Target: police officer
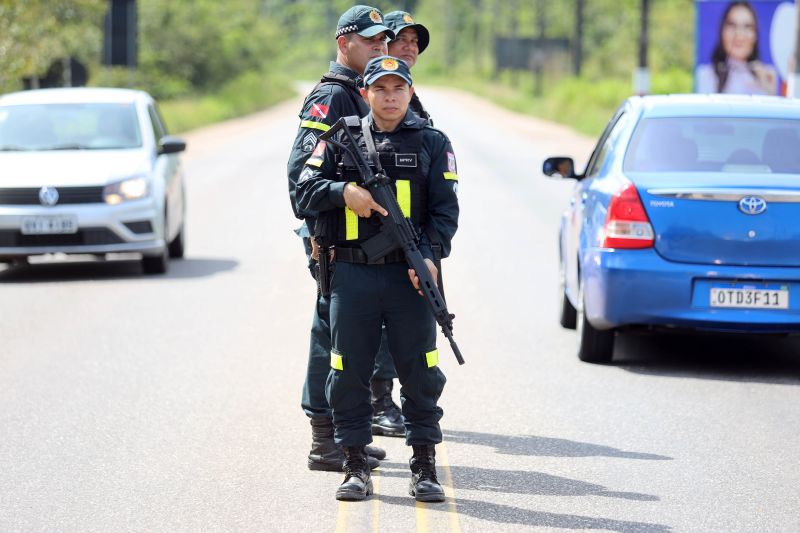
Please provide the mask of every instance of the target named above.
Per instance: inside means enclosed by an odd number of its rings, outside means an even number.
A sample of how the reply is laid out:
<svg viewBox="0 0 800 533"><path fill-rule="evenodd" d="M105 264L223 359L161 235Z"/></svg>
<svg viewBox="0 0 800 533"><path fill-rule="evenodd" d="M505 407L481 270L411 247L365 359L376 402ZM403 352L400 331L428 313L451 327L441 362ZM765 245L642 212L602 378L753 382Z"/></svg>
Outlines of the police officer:
<svg viewBox="0 0 800 533"><path fill-rule="evenodd" d="M387 50L386 40L394 35L384 24L381 12L376 8L357 4L346 11L339 19L336 32L337 50L336 62L330 62L330 69L306 98L300 113L300 126L293 144L288 166L290 200L296 217L305 221L297 232L303 239L313 276L314 264L311 258L314 244L308 229L314 229L315 211L298 208L295 199L297 181L306 160L316 145L318 135L327 130L339 117L352 115L365 116L369 109L359 92L362 73L369 59L385 54ZM315 307L310 339L309 357L302 398L302 408L310 419L312 430L312 443L307 466L313 470L341 471L344 458L341 448L334 443L331 409L325 396L325 384L329 371L330 335L328 301L318 297ZM367 450L371 468L378 466L378 460L385 458L385 452L379 448L370 446ZM389 359L388 351L384 348L382 358Z"/></svg>
<svg viewBox="0 0 800 533"><path fill-rule="evenodd" d="M398 436L405 436L404 422L400 409L392 399L393 381L398 377L391 358L383 356L386 341L383 336L381 348L370 383L373 412L373 422L372 429L373 435ZM404 11L394 11L384 16L384 22L395 35L388 45L388 55L403 59L410 69L415 65L419 54L428 46L430 39L428 29L421 24L416 24L410 14ZM410 109L420 117L432 124L430 116L423 106L415 90L411 96Z"/></svg>
<svg viewBox="0 0 800 533"><path fill-rule="evenodd" d="M408 12L402 11L392 11L385 16L385 24L394 32L395 36L388 44L388 55L405 60L410 70L415 66L418 56L428 47L430 40L429 32L425 26L416 22ZM409 107L420 117L432 123L430 116L423 106L416 92L414 92Z"/></svg>
<svg viewBox="0 0 800 533"><path fill-rule="evenodd" d="M435 445L442 439L439 421L443 412L437 404L446 380L438 365L435 322L424 298L418 294L419 281L414 271L408 268L402 251L396 250L376 263L369 263L361 244L380 231L379 215L387 215L385 208L374 201L368 190L353 183L359 181L351 159L330 144L321 141L305 165L297 187L298 207L327 217L330 239L335 243L330 312L332 336L331 369L326 389L335 424L335 441L345 449L345 478L335 495L340 500L362 500L373 492L364 446L372 441L369 384L381 335L381 326L385 323L390 351L401 382L401 404L406 423L406 443L412 447L410 494L420 501L444 501L444 493L435 473ZM447 256L458 219L456 160L447 137L411 112L408 107L413 91L411 75L407 65L401 59L385 56L370 60L364 73L365 88L360 91L370 103L371 111L366 120L384 171L391 179L400 206L420 235L419 248L432 275L436 279L432 247L437 244ZM360 149L367 145L360 122L354 117L349 120Z"/></svg>

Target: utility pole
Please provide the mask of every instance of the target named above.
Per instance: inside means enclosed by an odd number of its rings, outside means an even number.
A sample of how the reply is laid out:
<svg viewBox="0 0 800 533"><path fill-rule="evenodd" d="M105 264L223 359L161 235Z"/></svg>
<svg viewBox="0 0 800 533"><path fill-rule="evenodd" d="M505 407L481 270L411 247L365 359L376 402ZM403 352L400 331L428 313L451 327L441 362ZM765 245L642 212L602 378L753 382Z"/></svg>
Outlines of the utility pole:
<svg viewBox="0 0 800 533"><path fill-rule="evenodd" d="M581 72L583 55L583 24L585 0L576 0L575 29L574 29L573 54L573 72L575 76L580 76Z"/></svg>
<svg viewBox="0 0 800 533"><path fill-rule="evenodd" d="M639 49L638 68L634 71L633 82L633 89L635 94L640 95L647 95L650 91L650 76L648 66L648 22L649 0L641 0L641 26L639 44Z"/></svg>
<svg viewBox="0 0 800 533"><path fill-rule="evenodd" d="M793 67L789 75L787 91L787 97L800 98L800 3L796 3L795 6L796 16L795 39L795 45Z"/></svg>

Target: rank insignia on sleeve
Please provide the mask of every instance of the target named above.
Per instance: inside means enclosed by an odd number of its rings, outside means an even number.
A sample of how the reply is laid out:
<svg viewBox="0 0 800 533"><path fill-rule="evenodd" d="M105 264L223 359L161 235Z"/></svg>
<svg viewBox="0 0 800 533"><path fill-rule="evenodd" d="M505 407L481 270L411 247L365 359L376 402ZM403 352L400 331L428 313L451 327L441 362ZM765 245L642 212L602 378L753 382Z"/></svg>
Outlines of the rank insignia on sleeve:
<svg viewBox="0 0 800 533"><path fill-rule="evenodd" d="M301 173L298 180L298 183L301 183L305 181L311 177L313 173L312 169L305 167Z"/></svg>
<svg viewBox="0 0 800 533"><path fill-rule="evenodd" d="M325 118L327 117L329 110L329 106L322 104L313 103L309 114L314 117Z"/></svg>
<svg viewBox="0 0 800 533"><path fill-rule="evenodd" d="M308 132L303 138L302 143L302 151L307 152L311 152L316 145L318 140L316 135L312 132Z"/></svg>

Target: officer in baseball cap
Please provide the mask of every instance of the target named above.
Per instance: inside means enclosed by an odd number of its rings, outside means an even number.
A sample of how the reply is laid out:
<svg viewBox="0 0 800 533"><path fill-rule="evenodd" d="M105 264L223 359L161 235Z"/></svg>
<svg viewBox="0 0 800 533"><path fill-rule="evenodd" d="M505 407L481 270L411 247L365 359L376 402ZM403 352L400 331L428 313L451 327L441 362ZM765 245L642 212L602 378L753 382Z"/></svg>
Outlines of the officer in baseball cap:
<svg viewBox="0 0 800 533"><path fill-rule="evenodd" d="M430 41L430 36L429 32L425 26L415 22L411 15L407 12L403 11L394 11L385 15L384 22L396 36L392 40L399 38L402 32L407 28L415 31L418 45L418 53L422 53L427 47ZM395 57L399 57L409 62L406 58L393 54ZM409 66L413 67L413 63Z"/></svg>
<svg viewBox="0 0 800 533"><path fill-rule="evenodd" d="M356 33L363 37L371 37L376 35L384 31L389 39L393 39L395 34L390 28L385 25L383 16L379 10L370 6L362 5L356 5L347 10L339 19L335 36L337 37L351 33Z"/></svg>

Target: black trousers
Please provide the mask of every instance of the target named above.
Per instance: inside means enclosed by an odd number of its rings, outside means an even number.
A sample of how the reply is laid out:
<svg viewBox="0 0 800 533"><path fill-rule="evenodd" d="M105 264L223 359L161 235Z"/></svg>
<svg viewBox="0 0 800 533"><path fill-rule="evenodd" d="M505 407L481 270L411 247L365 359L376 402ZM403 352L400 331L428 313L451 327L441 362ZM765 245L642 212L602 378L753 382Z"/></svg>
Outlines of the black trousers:
<svg viewBox="0 0 800 533"><path fill-rule="evenodd" d="M371 426L372 414L369 384L384 325L389 347L401 385L400 396L406 428L407 444L435 444L441 442L440 421L443 411L437 404L446 380L438 365L438 352L436 348L436 324L423 297L418 294L409 281L406 264L368 265L337 262L331 285L330 317L333 346L330 359L331 367L327 382L327 397L333 412L336 443L345 446L361 446L372 442Z"/></svg>

